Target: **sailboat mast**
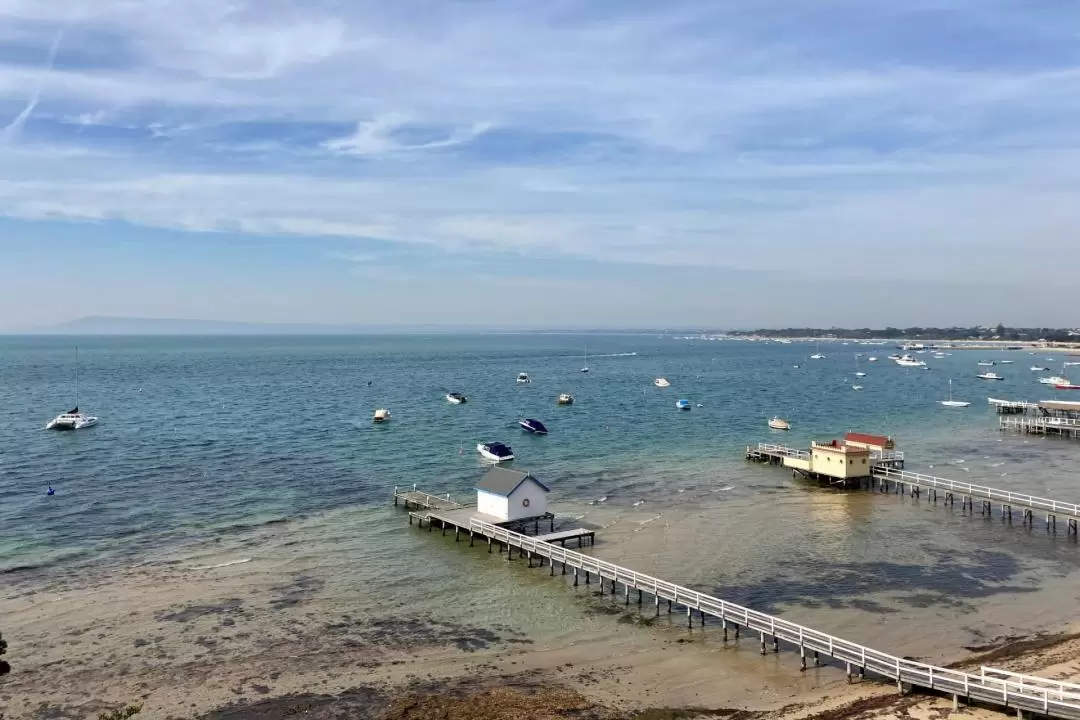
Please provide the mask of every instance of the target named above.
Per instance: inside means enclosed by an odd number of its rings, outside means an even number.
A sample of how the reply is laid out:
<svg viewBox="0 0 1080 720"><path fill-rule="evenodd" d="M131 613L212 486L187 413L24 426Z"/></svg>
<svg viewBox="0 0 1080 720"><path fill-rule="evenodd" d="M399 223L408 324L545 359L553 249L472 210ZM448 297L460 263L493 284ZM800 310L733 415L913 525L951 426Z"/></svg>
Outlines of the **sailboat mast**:
<svg viewBox="0 0 1080 720"><path fill-rule="evenodd" d="M76 344L75 351L75 361L76 365L75 370L75 407L77 408L79 405L79 368L78 347Z"/></svg>

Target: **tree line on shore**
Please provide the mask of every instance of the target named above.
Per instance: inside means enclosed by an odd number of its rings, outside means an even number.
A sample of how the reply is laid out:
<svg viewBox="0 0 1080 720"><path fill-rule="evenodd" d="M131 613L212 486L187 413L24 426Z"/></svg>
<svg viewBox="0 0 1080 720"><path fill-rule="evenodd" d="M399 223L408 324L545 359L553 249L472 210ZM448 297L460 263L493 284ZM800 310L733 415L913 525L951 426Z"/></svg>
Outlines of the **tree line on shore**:
<svg viewBox="0 0 1080 720"><path fill-rule="evenodd" d="M1039 341L1080 343L1080 331L1066 328L1008 328L999 323L996 327L918 327L898 328L889 326L880 329L866 328L795 328L742 330L728 331L729 335L744 336L777 337L840 337L854 339L878 340L884 339L972 341L1007 341L1030 342Z"/></svg>

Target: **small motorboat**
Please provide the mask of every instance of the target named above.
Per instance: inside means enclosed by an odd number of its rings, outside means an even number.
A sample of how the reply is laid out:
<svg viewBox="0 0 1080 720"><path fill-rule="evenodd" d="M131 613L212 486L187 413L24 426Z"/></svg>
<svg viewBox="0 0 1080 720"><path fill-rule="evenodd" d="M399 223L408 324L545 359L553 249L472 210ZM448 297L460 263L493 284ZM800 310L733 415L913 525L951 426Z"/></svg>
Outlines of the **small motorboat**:
<svg viewBox="0 0 1080 720"><path fill-rule="evenodd" d="M691 410L691 402L687 399L679 399L676 403L676 408L680 410L684 410L688 411Z"/></svg>
<svg viewBox="0 0 1080 720"><path fill-rule="evenodd" d="M889 354L888 359L895 361L901 360L901 356L897 354Z"/></svg>
<svg viewBox="0 0 1080 720"><path fill-rule="evenodd" d="M853 384L852 386L852 390L858 391L863 389L863 386L858 384Z"/></svg>
<svg viewBox="0 0 1080 720"><path fill-rule="evenodd" d="M866 373L860 371L853 374L857 377L865 377L866 375Z"/></svg>
<svg viewBox="0 0 1080 720"><path fill-rule="evenodd" d="M452 404L462 404L467 402L467 397L463 394L455 392L449 392L446 396L447 401Z"/></svg>
<svg viewBox="0 0 1080 720"><path fill-rule="evenodd" d="M477 445L477 451L481 456L490 461L496 463L514 460L514 455L512 449L503 443L499 442L493 442L489 443L481 443Z"/></svg>
<svg viewBox="0 0 1080 720"><path fill-rule="evenodd" d="M568 393L562 393L558 396L557 401L557 405L572 405L574 402L574 398L572 394Z"/></svg>
<svg viewBox="0 0 1080 720"><path fill-rule="evenodd" d="M529 376L526 372L522 372L517 375L516 382L519 384L528 384L532 382Z"/></svg>
<svg viewBox="0 0 1080 720"><path fill-rule="evenodd" d="M63 431L84 429L96 425L99 417L87 415L80 412L78 407L76 407L65 413L60 414L46 425L46 430L54 430Z"/></svg>
<svg viewBox="0 0 1080 720"><path fill-rule="evenodd" d="M824 359L825 359L825 355L821 353L816 353L808 357L815 360Z"/></svg>
<svg viewBox="0 0 1080 720"><path fill-rule="evenodd" d="M1029 369L1033 372L1049 371L1049 367L1031 366Z"/></svg>
<svg viewBox="0 0 1080 720"><path fill-rule="evenodd" d="M373 418L373 423L379 424L388 422L391 418L391 414L389 410L384 408L380 408L375 411Z"/></svg>
<svg viewBox="0 0 1080 720"><path fill-rule="evenodd" d="M777 416L775 416L768 421L768 427L777 430L790 430L791 426L789 422Z"/></svg>
<svg viewBox="0 0 1080 720"><path fill-rule="evenodd" d="M1052 385L1057 385L1070 384L1070 381L1068 379L1061 376L1053 376L1049 377L1043 377L1038 380L1041 384Z"/></svg>
<svg viewBox="0 0 1080 720"><path fill-rule="evenodd" d="M896 364L902 367L926 367L926 363L923 361L909 354L905 354L895 360Z"/></svg>
<svg viewBox="0 0 1080 720"><path fill-rule="evenodd" d="M996 361L979 361L977 364L978 366L991 367L996 365Z"/></svg>
<svg viewBox="0 0 1080 720"><path fill-rule="evenodd" d="M1001 364L1012 364L1015 362L1012 360L1003 360L1002 359Z"/></svg>
<svg viewBox="0 0 1080 720"><path fill-rule="evenodd" d="M1004 380L1004 377L994 372L990 371L986 371L975 376L980 379L989 380Z"/></svg>
<svg viewBox="0 0 1080 720"><path fill-rule="evenodd" d="M797 363L793 365L794 370L795 369L799 369L800 367L801 366Z"/></svg>
<svg viewBox="0 0 1080 720"><path fill-rule="evenodd" d="M519 426L528 433L540 435L544 435L548 434L548 430L541 421L529 418L519 420Z"/></svg>
<svg viewBox="0 0 1080 720"><path fill-rule="evenodd" d="M873 362L877 362L877 357L872 356L867 358L867 361L872 363Z"/></svg>
<svg viewBox="0 0 1080 720"><path fill-rule="evenodd" d="M666 378L658 377L654 379L654 386L662 388L670 387L670 382Z"/></svg>
<svg viewBox="0 0 1080 720"><path fill-rule="evenodd" d="M1080 390L1080 385L1069 383L1064 383L1055 385L1055 389L1062 390Z"/></svg>

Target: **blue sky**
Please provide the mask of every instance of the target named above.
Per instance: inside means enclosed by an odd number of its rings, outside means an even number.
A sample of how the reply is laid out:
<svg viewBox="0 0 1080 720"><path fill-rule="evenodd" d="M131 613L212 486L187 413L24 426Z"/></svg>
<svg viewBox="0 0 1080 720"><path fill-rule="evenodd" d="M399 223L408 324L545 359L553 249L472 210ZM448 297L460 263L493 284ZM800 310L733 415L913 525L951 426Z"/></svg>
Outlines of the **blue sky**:
<svg viewBox="0 0 1080 720"><path fill-rule="evenodd" d="M386 3L348 0L86 0L75 3L0 0L0 329L17 329L97 314L276 321L530 324L568 326L977 323L1076 325L1075 260L1080 254L1080 5L1029 0L911 0L901 3L843 0L484 2L473 0Z"/></svg>

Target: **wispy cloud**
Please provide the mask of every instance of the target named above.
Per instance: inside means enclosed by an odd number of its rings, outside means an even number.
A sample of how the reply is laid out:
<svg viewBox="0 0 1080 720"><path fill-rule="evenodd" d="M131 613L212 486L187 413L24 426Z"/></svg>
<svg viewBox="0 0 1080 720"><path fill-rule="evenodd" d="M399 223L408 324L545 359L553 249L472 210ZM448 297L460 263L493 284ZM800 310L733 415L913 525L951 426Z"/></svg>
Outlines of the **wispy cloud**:
<svg viewBox="0 0 1080 720"><path fill-rule="evenodd" d="M1080 190L1080 50L1068 30L1080 23L1080 7L1001 0L921 0L888 6L851 0L732 2L645 2L461 3L216 0L86 0L77 10L32 0L0 0L0 37L18 39L0 57L0 113L9 118L0 150L0 213L15 217L108 220L183 230L371 239L464 254L593 259L654 265L767 269L781 261L815 277L877 274L946 278L980 246L984 277L1036 279L1043 270L1028 248L1037 241L1064 253L1080 252L1080 218L1071 200Z"/></svg>

